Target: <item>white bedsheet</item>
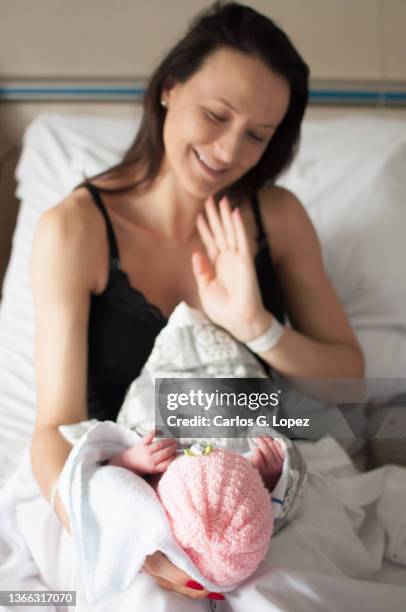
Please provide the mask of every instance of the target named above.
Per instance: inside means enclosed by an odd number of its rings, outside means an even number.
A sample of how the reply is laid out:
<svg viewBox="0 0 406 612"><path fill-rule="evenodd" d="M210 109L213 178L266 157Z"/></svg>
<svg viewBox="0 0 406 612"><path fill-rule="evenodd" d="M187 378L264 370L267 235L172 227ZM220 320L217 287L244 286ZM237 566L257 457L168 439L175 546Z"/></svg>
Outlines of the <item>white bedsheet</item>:
<svg viewBox="0 0 406 612"><path fill-rule="evenodd" d="M326 439L314 443L299 443L309 467L309 480L300 516L272 539L267 559L252 577L236 590L227 594L225 602L219 602L217 610L244 612L250 609L260 612L279 610L285 612L358 612L363 609L372 612L404 612L406 601L406 542L406 468L389 466L364 474L357 473L347 455L335 441ZM0 492L0 590L15 589L73 589L78 591L78 611L114 611L140 610L148 601L148 609L159 612L211 610L209 601L194 602L179 595L161 590L148 575L138 574L128 590L97 606L88 606L84 601L82 582L71 537L64 531L48 504L41 496L27 469L28 461ZM403 572L399 574L399 584L395 584L394 574L390 574L392 582L383 582L379 572L386 554L393 558L396 553ZM62 607L47 609L63 611ZM19 502L15 512L16 498Z"/></svg>

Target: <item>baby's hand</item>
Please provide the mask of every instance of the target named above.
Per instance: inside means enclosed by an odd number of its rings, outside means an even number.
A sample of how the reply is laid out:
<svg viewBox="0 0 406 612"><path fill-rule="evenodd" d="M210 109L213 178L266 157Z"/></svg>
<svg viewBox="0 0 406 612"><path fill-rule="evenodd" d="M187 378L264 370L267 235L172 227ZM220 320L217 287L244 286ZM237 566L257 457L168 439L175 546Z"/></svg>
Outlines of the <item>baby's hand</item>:
<svg viewBox="0 0 406 612"><path fill-rule="evenodd" d="M250 459L251 462L259 471L266 487L272 492L281 476L284 459L284 453L281 445L278 440L264 436L255 439L258 445L258 449L255 449Z"/></svg>
<svg viewBox="0 0 406 612"><path fill-rule="evenodd" d="M171 438L153 441L157 432L153 431L143 436L142 440L133 447L114 455L110 460L108 464L126 468L141 476L148 474L156 474L164 472L175 457L176 453L176 441Z"/></svg>

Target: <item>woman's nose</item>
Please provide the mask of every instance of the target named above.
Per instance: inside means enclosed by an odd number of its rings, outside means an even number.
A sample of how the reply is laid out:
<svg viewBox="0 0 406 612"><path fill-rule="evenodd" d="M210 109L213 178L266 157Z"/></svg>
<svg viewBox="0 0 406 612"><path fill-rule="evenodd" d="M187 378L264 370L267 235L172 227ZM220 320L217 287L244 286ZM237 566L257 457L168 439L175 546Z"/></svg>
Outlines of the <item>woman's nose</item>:
<svg viewBox="0 0 406 612"><path fill-rule="evenodd" d="M231 165L239 157L240 147L240 135L234 132L229 131L222 134L217 138L216 143L215 150L216 158L224 164Z"/></svg>

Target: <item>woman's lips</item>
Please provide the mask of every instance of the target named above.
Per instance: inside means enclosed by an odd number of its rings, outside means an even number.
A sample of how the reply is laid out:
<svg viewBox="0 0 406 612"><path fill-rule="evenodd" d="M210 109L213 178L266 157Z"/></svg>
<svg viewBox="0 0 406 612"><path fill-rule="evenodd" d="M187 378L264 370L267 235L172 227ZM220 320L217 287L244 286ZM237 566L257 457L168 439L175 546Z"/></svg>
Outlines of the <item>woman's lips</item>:
<svg viewBox="0 0 406 612"><path fill-rule="evenodd" d="M196 159L200 167L204 170L207 175L213 178L218 178L227 171L225 170L227 169L218 170L214 170L205 164L204 162L199 156L196 150L193 149L193 152Z"/></svg>

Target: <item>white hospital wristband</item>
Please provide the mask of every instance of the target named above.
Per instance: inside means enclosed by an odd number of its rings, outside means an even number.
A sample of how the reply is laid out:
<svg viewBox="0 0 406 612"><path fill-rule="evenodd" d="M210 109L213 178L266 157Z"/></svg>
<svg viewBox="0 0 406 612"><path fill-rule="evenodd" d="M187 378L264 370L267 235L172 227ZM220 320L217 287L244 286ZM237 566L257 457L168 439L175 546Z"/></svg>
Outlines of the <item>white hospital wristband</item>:
<svg viewBox="0 0 406 612"><path fill-rule="evenodd" d="M260 336L248 342L245 342L246 346L254 353L263 353L268 351L274 348L279 341L284 332L284 326L280 324L278 320L274 317L271 324L267 330Z"/></svg>

